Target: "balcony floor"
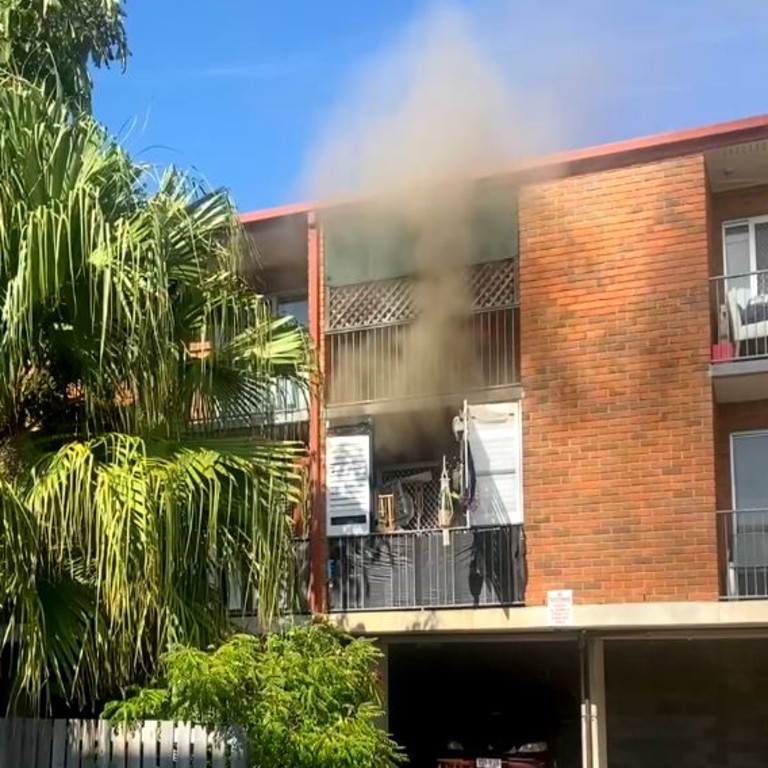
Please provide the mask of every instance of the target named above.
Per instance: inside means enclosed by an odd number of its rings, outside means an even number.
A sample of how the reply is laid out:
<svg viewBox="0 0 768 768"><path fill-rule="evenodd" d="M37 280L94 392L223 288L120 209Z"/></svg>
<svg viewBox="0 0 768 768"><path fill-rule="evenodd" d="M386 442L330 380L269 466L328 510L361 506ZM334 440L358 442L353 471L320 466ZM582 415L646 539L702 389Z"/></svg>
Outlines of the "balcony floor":
<svg viewBox="0 0 768 768"><path fill-rule="evenodd" d="M721 403L754 401L768 398L768 356L741 360L737 359L712 363L710 371L716 401Z"/></svg>

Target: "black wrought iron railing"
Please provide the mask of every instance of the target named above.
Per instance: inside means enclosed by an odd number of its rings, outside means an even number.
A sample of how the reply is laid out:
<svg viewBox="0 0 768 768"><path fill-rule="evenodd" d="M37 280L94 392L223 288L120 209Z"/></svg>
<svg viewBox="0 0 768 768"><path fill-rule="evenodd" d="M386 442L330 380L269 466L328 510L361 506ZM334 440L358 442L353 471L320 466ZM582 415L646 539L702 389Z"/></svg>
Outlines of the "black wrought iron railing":
<svg viewBox="0 0 768 768"><path fill-rule="evenodd" d="M768 599L768 510L740 510L719 512L717 516L718 548L720 567L720 598L731 600L750 599Z"/></svg>
<svg viewBox="0 0 768 768"><path fill-rule="evenodd" d="M329 544L329 608L330 612L372 611L394 609L438 608L523 605L526 581L524 529L520 525L483 528L459 528L444 530L412 531L330 539Z"/></svg>
<svg viewBox="0 0 768 768"><path fill-rule="evenodd" d="M710 285L712 312L712 363L720 363L768 357L768 269L752 272L711 278Z"/></svg>

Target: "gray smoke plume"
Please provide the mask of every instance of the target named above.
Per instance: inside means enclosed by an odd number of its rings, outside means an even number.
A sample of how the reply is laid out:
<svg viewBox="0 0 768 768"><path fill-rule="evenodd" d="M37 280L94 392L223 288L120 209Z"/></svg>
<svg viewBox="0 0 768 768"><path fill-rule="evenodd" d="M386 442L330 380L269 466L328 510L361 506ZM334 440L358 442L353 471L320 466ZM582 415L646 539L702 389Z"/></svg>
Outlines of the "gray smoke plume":
<svg viewBox="0 0 768 768"><path fill-rule="evenodd" d="M416 277L412 296L417 317L400 343L398 364L374 372L368 362L377 350L356 348L346 359L337 360L329 386L339 393L372 375L386 377L388 391L396 397L466 391L480 382L475 337L472 330L472 302L465 271L473 256L473 217L477 178L512 167L523 158L552 144L555 132L545 129L560 124L551 117L544 121L541 105L521 104L474 32L471 18L452 7L436 7L409 30L402 40L371 61L360 74L351 93L329 123L309 165L307 180L309 194L321 200L363 198L389 215L396 214L413 234L410 270Z"/></svg>

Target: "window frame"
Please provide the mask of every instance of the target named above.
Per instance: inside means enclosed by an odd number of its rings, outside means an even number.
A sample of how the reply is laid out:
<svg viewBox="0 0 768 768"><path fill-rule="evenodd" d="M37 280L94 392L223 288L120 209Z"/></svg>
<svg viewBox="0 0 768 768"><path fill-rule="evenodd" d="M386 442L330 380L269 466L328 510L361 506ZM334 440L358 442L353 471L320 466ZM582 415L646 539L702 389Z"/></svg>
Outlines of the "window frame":
<svg viewBox="0 0 768 768"><path fill-rule="evenodd" d="M726 279L737 279L741 277L749 277L750 291L755 296L758 292L758 272L764 270L757 270L757 255L755 225L760 224L768 224L768 214L762 215L732 219L723 222L721 234L722 244L722 264L723 274ZM727 230L732 227L744 226L748 226L749 260L749 271L744 274L729 274L728 270L727 249Z"/></svg>
<svg viewBox="0 0 768 768"><path fill-rule="evenodd" d="M731 494L731 507L734 512L755 511L762 511L758 510L740 509L736 503L736 479L735 470L736 466L734 444L737 438L742 437L763 437L768 439L768 428L748 430L741 430L729 433L729 459Z"/></svg>

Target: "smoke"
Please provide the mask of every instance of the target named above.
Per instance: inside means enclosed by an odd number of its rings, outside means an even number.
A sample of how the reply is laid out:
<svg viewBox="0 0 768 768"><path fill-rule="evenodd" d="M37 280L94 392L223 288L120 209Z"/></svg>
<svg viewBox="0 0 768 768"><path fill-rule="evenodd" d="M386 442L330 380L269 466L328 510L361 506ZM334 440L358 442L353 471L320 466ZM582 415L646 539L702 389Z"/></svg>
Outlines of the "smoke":
<svg viewBox="0 0 768 768"><path fill-rule="evenodd" d="M306 182L308 194L318 199L367 199L367 209L401 220L410 232L408 270L414 277L411 299L416 317L406 333L398 335L396 352L388 365L382 365L382 342L377 339L351 342L347 347L337 347L329 382L334 400L353 400L362 387L395 398L467 392L484 381L466 269L475 255L477 179L504 169L563 140L560 125L547 100L521 96L503 76L468 16L454 7L439 6L415 23L399 42L364 66L349 96L331 119L309 164ZM350 227L360 210L350 209ZM345 224L337 214L336 227ZM411 424L418 431L418 417Z"/></svg>
<svg viewBox="0 0 768 768"><path fill-rule="evenodd" d="M485 42L469 14L451 5L435 6L408 29L401 39L361 67L349 93L325 126L318 146L311 155L305 181L310 194L321 199L366 196L413 196L421 186L424 195L432 195L435 183L447 180L461 181L486 173L494 173L524 157L547 150L564 139L549 93L529 93L525 82L516 83L503 71L493 46Z"/></svg>

